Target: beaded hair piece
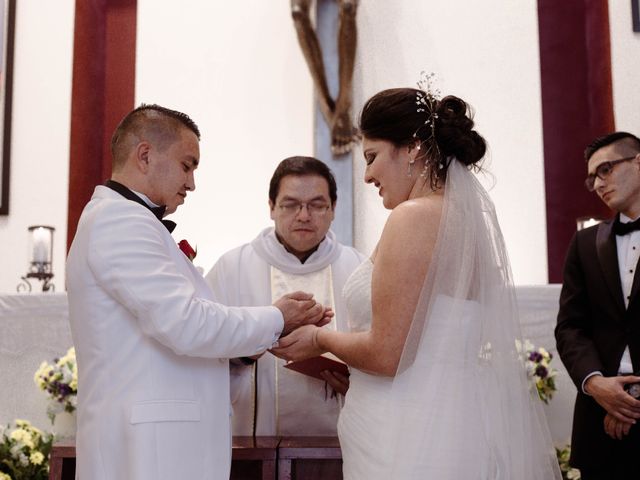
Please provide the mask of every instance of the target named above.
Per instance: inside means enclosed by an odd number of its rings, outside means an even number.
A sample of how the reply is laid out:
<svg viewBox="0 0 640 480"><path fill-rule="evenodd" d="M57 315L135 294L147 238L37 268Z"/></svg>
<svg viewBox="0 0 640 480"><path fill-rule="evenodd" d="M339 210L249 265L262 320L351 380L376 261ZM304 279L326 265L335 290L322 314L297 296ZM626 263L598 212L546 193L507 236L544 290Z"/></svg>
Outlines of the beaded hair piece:
<svg viewBox="0 0 640 480"><path fill-rule="evenodd" d="M435 136L435 125L438 118L437 109L438 102L441 96L441 92L435 85L435 73L431 72L422 71L418 83L417 81L418 90L416 94L416 99L417 113L426 113L426 118L424 122L424 127L431 129L431 138L427 141L427 149L425 153L427 158L434 158L438 163L438 169L444 168L444 165ZM425 165L421 174L422 177L426 177L428 173L428 168L426 160ZM420 149L420 140L418 132L422 126L412 136L419 141L418 149Z"/></svg>

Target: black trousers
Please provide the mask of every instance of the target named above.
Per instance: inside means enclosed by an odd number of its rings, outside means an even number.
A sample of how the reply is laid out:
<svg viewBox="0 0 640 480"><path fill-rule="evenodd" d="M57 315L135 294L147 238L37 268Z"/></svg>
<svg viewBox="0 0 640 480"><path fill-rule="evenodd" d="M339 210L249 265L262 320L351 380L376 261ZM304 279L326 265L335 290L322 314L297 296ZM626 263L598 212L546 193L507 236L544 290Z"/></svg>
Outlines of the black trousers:
<svg viewBox="0 0 640 480"><path fill-rule="evenodd" d="M607 466L596 466L589 468L584 468L580 469L581 475L581 480L605 480L628 479L635 479L640 478L640 463L638 459L640 452L637 441L627 441L632 439L630 438L625 441L616 441L618 448L612 449ZM637 425L632 428L637 428Z"/></svg>
<svg viewBox="0 0 640 480"><path fill-rule="evenodd" d="M627 479L638 478L638 468L632 469L628 466L613 465L609 468L587 469L580 469L581 476L581 480L604 480Z"/></svg>

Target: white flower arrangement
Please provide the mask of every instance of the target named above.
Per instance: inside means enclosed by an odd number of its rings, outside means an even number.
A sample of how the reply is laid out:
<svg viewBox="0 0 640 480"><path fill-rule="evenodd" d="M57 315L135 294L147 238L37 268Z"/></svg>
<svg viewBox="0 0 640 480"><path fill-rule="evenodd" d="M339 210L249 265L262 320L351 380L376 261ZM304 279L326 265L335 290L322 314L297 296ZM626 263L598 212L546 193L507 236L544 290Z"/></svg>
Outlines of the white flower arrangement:
<svg viewBox="0 0 640 480"><path fill-rule="evenodd" d="M48 461L53 441L53 435L46 433L31 425L29 421L16 419L14 429L9 424L6 429L0 429L0 480L47 480L49 475L49 465Z"/></svg>
<svg viewBox="0 0 640 480"><path fill-rule="evenodd" d="M44 360L34 375L34 382L40 389L48 393L50 400L47 410L47 414L53 423L57 414L63 411L70 413L75 411L77 403L77 389L78 379L77 366L75 354L75 350L72 346L63 357L54 360L52 366Z"/></svg>
<svg viewBox="0 0 640 480"><path fill-rule="evenodd" d="M562 475L564 480L581 480L581 475L579 470L574 468L569 465L569 461L571 450L570 444L562 448L556 448L556 453Z"/></svg>
<svg viewBox="0 0 640 480"><path fill-rule="evenodd" d="M534 382L539 397L544 403L548 404L556 390L555 379L558 371L549 365L554 357L547 350L542 347L536 348L529 340L525 340L523 344L516 340L516 346L519 352L523 355L526 369L528 375Z"/></svg>

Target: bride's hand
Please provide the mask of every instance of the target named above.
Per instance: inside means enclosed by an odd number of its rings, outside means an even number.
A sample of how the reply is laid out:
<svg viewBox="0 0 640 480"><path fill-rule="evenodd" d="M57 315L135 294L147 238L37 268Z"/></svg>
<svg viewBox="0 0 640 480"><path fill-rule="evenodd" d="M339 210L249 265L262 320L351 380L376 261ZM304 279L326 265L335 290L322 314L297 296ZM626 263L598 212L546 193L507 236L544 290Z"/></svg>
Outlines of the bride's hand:
<svg viewBox="0 0 640 480"><path fill-rule="evenodd" d="M290 333L286 336L281 338L278 342L278 347L273 348L269 351L275 355L288 361L298 361L320 355L325 352L319 346L317 342L317 336L320 328L313 325L307 325L299 328Z"/></svg>

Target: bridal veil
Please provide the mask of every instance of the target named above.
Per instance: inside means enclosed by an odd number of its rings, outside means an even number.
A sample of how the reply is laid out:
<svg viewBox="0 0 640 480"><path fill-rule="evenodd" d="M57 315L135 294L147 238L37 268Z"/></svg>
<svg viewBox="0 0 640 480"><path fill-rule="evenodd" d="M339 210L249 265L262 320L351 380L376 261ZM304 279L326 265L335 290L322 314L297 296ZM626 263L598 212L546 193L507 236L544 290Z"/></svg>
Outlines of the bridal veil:
<svg viewBox="0 0 640 480"><path fill-rule="evenodd" d="M527 378L519 350L520 332L518 314L508 257L492 201L473 173L454 159L450 164L446 181L444 206L435 249L392 388L390 410L385 441L392 459L391 472L384 472L384 478L403 479L449 479L540 480L561 478L552 443L540 401L534 386Z"/></svg>

